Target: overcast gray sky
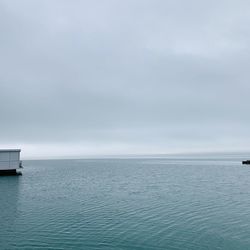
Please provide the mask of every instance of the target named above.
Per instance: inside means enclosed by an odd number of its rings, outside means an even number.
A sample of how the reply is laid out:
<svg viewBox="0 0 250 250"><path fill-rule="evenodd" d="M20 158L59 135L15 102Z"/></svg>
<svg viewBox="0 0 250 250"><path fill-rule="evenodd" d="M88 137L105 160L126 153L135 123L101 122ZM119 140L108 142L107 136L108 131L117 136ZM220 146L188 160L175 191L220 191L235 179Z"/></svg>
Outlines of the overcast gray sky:
<svg viewBox="0 0 250 250"><path fill-rule="evenodd" d="M178 153L184 152L209 151L246 150L250 149L250 27L250 1L238 0L188 0L67 0L0 0L0 146L4 148L13 147L22 147L24 157L68 157L92 155L119 154Z"/></svg>

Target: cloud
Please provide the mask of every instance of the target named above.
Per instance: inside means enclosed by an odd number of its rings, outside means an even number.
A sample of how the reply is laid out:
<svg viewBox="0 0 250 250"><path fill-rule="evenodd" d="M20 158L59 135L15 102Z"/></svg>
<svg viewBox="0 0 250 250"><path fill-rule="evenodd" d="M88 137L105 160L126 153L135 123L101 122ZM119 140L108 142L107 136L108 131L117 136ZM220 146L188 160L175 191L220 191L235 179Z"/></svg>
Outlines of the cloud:
<svg viewBox="0 0 250 250"><path fill-rule="evenodd" d="M72 147L78 155L87 153L96 154L149 153L197 150L247 149L250 145L248 141L250 120L248 116L249 98L249 44L250 4L246 1L211 1L207 2L195 0L189 1L116 1L112 0L102 1L32 1L0 0L0 117L0 135L2 147L18 145L27 150L26 155L47 154L46 148L50 148L49 153L60 156L60 149ZM65 152L61 150L61 156L65 156Z"/></svg>

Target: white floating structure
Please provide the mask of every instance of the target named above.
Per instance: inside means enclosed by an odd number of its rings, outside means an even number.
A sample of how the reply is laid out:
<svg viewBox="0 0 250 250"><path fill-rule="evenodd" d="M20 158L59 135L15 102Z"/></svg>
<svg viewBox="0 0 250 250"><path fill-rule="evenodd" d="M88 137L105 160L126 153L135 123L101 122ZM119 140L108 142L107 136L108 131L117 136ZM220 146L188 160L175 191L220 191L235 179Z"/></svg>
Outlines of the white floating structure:
<svg viewBox="0 0 250 250"><path fill-rule="evenodd" d="M21 150L19 149L0 149L0 175L17 174L16 170L20 168L22 168L22 163L20 160L20 154Z"/></svg>

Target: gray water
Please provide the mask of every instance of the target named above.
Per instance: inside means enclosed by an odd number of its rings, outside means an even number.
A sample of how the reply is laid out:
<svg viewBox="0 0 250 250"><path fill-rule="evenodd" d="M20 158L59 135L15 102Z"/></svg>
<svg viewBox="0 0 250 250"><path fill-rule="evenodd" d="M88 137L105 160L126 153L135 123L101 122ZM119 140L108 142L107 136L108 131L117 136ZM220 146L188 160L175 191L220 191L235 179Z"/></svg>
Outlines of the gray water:
<svg viewBox="0 0 250 250"><path fill-rule="evenodd" d="M24 161L23 176L5 177L0 177L0 249L98 249L182 249L223 249L227 250L250 249L250 167L242 166L239 158L227 156L220 158L193 158L183 158L123 159L62 160L38 161Z"/></svg>

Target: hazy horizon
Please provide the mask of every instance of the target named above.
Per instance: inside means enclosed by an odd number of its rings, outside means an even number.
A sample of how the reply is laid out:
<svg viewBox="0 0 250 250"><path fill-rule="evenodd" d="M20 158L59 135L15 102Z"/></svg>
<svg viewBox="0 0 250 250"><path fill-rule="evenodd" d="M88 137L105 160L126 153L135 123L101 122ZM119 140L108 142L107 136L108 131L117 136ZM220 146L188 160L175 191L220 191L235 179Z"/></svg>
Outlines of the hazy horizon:
<svg viewBox="0 0 250 250"><path fill-rule="evenodd" d="M242 1L179 1L148 0L124 1L106 0L102 1L26 0L0 0L0 29L1 33L0 46L0 112L1 116L0 129L0 148L21 148L23 158L66 158L105 155L142 155L205 152L247 152L250 148L250 119L248 115L250 86L249 82L250 46L250 2Z"/></svg>
<svg viewBox="0 0 250 250"><path fill-rule="evenodd" d="M113 159L149 159L153 158L158 159L156 158L175 159L210 159L214 159L218 158L221 159L226 158L237 159L237 161L241 162L241 160L248 159L250 158L250 154L249 151L199 151L201 152L195 151L191 152L162 153L148 154L78 154L74 154L68 155L66 152L63 156L61 151L58 155L41 154L29 155L21 153L22 160L78 160Z"/></svg>

